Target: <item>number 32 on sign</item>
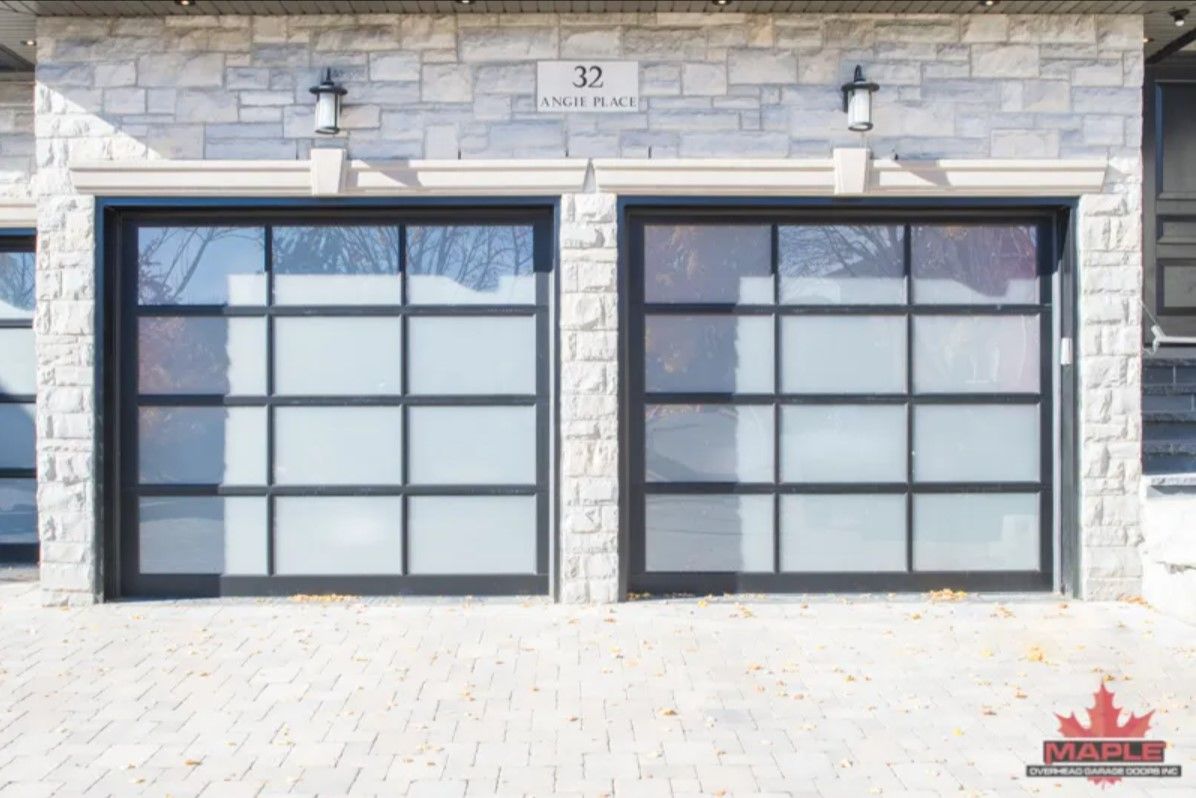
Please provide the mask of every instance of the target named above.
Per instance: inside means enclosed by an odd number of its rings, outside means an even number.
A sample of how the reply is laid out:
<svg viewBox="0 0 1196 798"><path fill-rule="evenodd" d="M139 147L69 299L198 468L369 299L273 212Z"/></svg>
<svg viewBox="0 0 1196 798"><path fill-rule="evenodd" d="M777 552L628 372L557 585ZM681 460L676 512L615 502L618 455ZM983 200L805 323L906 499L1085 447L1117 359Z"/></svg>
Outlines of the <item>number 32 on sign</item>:
<svg viewBox="0 0 1196 798"><path fill-rule="evenodd" d="M553 113L584 112L610 113L615 112L634 112L639 110L639 63L631 61L542 61L537 63L537 111Z"/></svg>

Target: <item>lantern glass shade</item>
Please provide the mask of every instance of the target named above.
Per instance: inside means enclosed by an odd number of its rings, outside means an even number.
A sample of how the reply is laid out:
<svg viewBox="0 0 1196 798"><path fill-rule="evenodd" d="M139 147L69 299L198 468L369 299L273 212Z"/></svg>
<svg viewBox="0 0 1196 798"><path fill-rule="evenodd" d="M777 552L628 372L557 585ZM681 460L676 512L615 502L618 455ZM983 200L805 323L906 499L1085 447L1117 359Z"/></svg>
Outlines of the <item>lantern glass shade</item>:
<svg viewBox="0 0 1196 798"><path fill-rule="evenodd" d="M866 89L854 89L849 92L847 113L849 130L859 132L871 130L873 126L872 119L872 92Z"/></svg>
<svg viewBox="0 0 1196 798"><path fill-rule="evenodd" d="M339 120L341 96L337 93L332 91L317 93L315 120L315 129L318 134L336 134L339 130Z"/></svg>
<svg viewBox="0 0 1196 798"><path fill-rule="evenodd" d="M341 86L333 81L331 70L326 70L322 81L318 84L311 87L310 92L316 97L315 120L315 133L320 134L335 134L339 132L339 120L341 105L341 98L346 94L346 90Z"/></svg>

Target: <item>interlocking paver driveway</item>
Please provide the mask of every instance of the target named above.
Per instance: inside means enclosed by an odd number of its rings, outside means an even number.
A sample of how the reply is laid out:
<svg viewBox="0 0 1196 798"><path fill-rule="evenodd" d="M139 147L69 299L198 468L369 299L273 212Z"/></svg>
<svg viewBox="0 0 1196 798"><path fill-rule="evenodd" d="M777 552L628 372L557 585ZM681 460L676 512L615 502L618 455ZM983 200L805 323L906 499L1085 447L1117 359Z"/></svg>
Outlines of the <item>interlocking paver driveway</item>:
<svg viewBox="0 0 1196 798"><path fill-rule="evenodd" d="M69 610L40 608L33 584L0 584L0 794L101 796L437 795L581 795L650 796L779 794L821 796L1196 795L1196 628L1134 604L1065 602L1051 597L931 601L924 597L677 599L590 609L520 601L347 600L329 603L285 600L124 603ZM1156 708L1153 736L1170 741L1169 761L1193 771L1183 779L1124 782L1106 791L1082 781L1026 780L1023 767L1040 759L1043 736L1057 736L1053 712L1082 712L1103 677L1121 706L1141 712Z"/></svg>

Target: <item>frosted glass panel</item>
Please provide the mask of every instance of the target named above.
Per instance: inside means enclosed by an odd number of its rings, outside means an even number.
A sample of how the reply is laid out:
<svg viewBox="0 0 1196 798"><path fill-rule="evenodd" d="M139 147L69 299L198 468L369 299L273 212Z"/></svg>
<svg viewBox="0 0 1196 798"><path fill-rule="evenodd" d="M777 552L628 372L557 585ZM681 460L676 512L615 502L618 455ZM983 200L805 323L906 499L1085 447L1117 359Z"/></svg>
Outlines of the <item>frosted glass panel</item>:
<svg viewBox="0 0 1196 798"><path fill-rule="evenodd" d="M402 498L393 496L379 497L280 497L275 500L275 567L277 573L293 575L399 574L402 566Z"/></svg>
<svg viewBox="0 0 1196 798"><path fill-rule="evenodd" d="M36 503L36 482L31 479L0 479L0 544L29 544L38 542Z"/></svg>
<svg viewBox="0 0 1196 798"><path fill-rule="evenodd" d="M35 463L35 404L16 404L0 403L0 468L33 468Z"/></svg>
<svg viewBox="0 0 1196 798"><path fill-rule="evenodd" d="M789 495L780 497L781 549L781 571L818 572L904 571L906 563L906 495L853 494L849 495Z"/></svg>
<svg viewBox="0 0 1196 798"><path fill-rule="evenodd" d="M274 226L273 231L274 261L274 301L280 304L336 305L397 304L401 299L399 268L399 227L351 226Z"/></svg>
<svg viewBox="0 0 1196 798"><path fill-rule="evenodd" d="M771 571L773 567L773 497L754 495L657 495L646 495L646 569L651 572L670 571L711 572L752 572Z"/></svg>
<svg viewBox="0 0 1196 798"><path fill-rule="evenodd" d="M275 323L275 391L281 395L306 395L313 396L398 394L401 390L401 321L397 318L276 318Z"/></svg>
<svg viewBox="0 0 1196 798"><path fill-rule="evenodd" d="M769 316L649 316L645 323L645 373L647 390L667 392L703 392L768 393L773 392L773 318Z"/></svg>
<svg viewBox="0 0 1196 798"><path fill-rule="evenodd" d="M533 228L529 225L460 225L456 226L411 226L407 228L407 253L408 301L415 304L530 304L535 302L536 278L533 269Z"/></svg>
<svg viewBox="0 0 1196 798"><path fill-rule="evenodd" d="M536 353L535 318L528 317L411 317L408 322L410 360L408 370L410 391L415 394L534 394L536 389Z"/></svg>
<svg viewBox="0 0 1196 798"><path fill-rule="evenodd" d="M915 480L932 482L991 481L1038 481L1040 474L1039 406L1035 405L933 405L914 408Z"/></svg>
<svg viewBox="0 0 1196 798"><path fill-rule="evenodd" d="M266 391L266 320L258 318L144 317L139 320L138 352L140 392L144 394L178 394L182 393L244 395L264 395Z"/></svg>
<svg viewBox="0 0 1196 798"><path fill-rule="evenodd" d="M941 316L914 318L914 378L916 391L921 393L1010 392L1035 392L1039 390L1040 342L1038 317L1028 316Z"/></svg>
<svg viewBox="0 0 1196 798"><path fill-rule="evenodd" d="M266 468L266 408L244 407L144 407L139 410L139 466L141 483L256 485L265 484Z"/></svg>
<svg viewBox="0 0 1196 798"><path fill-rule="evenodd" d="M35 305L34 281L35 269L35 256L32 251L24 252L0 252L0 319L32 319Z"/></svg>
<svg viewBox="0 0 1196 798"><path fill-rule="evenodd" d="M450 497L410 497L409 502L409 545L408 563L411 574L429 574L534 573L536 568L536 498L531 496L454 496Z"/></svg>
<svg viewBox="0 0 1196 798"><path fill-rule="evenodd" d="M716 481L771 482L773 478L773 408L769 406L681 405L649 405L645 411L646 474L649 481Z"/></svg>
<svg viewBox="0 0 1196 798"><path fill-rule="evenodd" d="M139 559L141 573L265 575L267 571L267 524L266 499L262 497L144 497L139 500Z"/></svg>
<svg viewBox="0 0 1196 798"><path fill-rule="evenodd" d="M771 227L764 225L649 225L644 228L645 246L644 273L646 302L773 303L773 281L771 271Z"/></svg>
<svg viewBox="0 0 1196 798"><path fill-rule="evenodd" d="M411 482L417 484L533 484L536 479L536 436L535 409L531 407L460 407L413 407L409 409L410 437L409 461Z"/></svg>
<svg viewBox="0 0 1196 798"><path fill-rule="evenodd" d="M803 225L799 226L780 226L778 235L781 302L798 304L902 304L905 300L904 258L904 228L900 226L870 225Z"/></svg>
<svg viewBox="0 0 1196 798"><path fill-rule="evenodd" d="M921 571L982 570L1040 570L1040 538L1039 497L1035 494L935 494L914 496L914 568Z"/></svg>
<svg viewBox="0 0 1196 798"><path fill-rule="evenodd" d="M266 300L265 256L265 229L260 227L143 227L138 228L138 295L141 304L172 304L263 305Z"/></svg>
<svg viewBox="0 0 1196 798"><path fill-rule="evenodd" d="M1037 229L1031 226L993 225L963 225L959 226L916 226L912 228L912 266L915 302L922 303L994 304L1001 303L1037 303L1039 299L1037 276Z"/></svg>
<svg viewBox="0 0 1196 798"><path fill-rule="evenodd" d="M275 444L274 477L278 484L325 484L392 485L401 482L402 410L396 407L280 407L275 409Z"/></svg>
<svg viewBox="0 0 1196 798"><path fill-rule="evenodd" d="M904 405L805 405L782 407L781 452L782 481L790 482L905 482L907 470L907 411Z"/></svg>
<svg viewBox="0 0 1196 798"><path fill-rule="evenodd" d="M0 393L32 395L36 393L36 370L34 336L33 329L0 329Z"/></svg>
<svg viewBox="0 0 1196 798"><path fill-rule="evenodd" d="M807 316L783 318L781 324L782 391L789 393L899 393L906 389L906 319L895 316Z"/></svg>

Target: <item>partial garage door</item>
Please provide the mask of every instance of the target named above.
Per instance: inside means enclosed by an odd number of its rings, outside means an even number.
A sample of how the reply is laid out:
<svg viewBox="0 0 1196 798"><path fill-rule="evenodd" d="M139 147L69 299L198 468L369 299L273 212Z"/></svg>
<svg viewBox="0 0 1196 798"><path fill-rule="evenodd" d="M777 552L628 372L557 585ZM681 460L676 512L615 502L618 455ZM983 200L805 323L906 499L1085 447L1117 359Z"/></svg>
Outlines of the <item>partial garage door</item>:
<svg viewBox="0 0 1196 798"><path fill-rule="evenodd" d="M1051 226L1045 218L941 215L843 214L817 216L639 212L632 216L627 357L629 450L630 587L650 591L972 588L1043 588L1051 585Z"/></svg>
<svg viewBox="0 0 1196 798"><path fill-rule="evenodd" d="M548 286L550 222L541 214L459 210L424 214L382 211L254 216L244 213L128 217L121 227L121 430L119 446L122 590L130 594L345 592L543 593L547 590Z"/></svg>

